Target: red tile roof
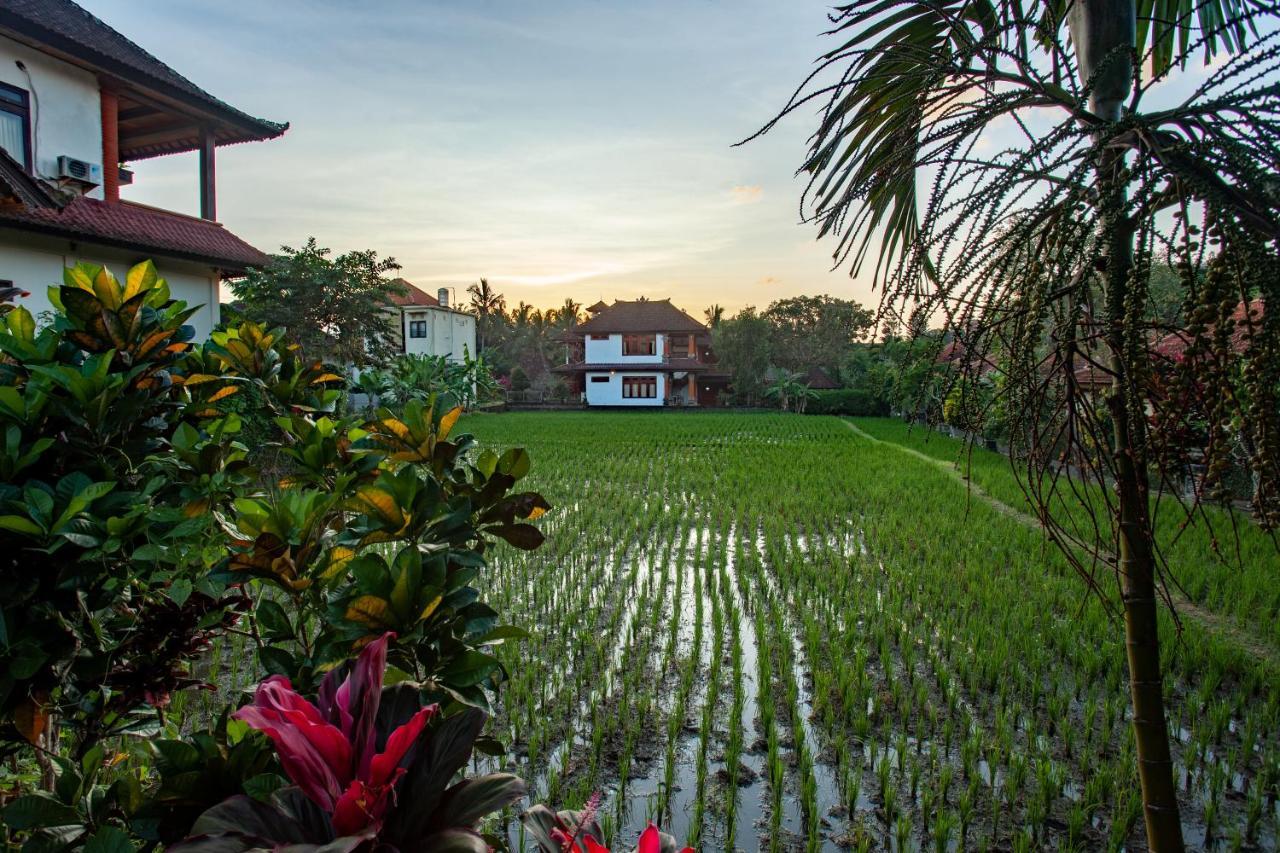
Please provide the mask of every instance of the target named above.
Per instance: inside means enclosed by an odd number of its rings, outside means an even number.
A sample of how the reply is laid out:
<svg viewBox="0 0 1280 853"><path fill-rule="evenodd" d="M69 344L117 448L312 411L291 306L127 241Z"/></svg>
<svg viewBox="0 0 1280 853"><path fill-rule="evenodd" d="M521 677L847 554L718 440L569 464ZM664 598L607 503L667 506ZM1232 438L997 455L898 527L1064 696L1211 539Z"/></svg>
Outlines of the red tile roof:
<svg viewBox="0 0 1280 853"><path fill-rule="evenodd" d="M0 199L33 208L55 208L61 205L62 200L47 183L36 178L27 172L23 164L18 162L4 150L0 148Z"/></svg>
<svg viewBox="0 0 1280 853"><path fill-rule="evenodd" d="M1241 354L1249 350L1252 327L1258 326L1262 320L1266 304L1260 297L1247 303L1241 302L1237 304L1230 317L1232 328L1229 343L1231 352ZM1157 355L1171 361L1181 361L1191 343L1191 338L1186 332L1178 331L1169 334L1156 343L1154 348Z"/></svg>
<svg viewBox="0 0 1280 853"><path fill-rule="evenodd" d="M214 222L124 201L113 203L81 197L73 200L60 210L55 208L22 208L0 209L0 226L4 226L134 250L143 253L204 262L230 273L239 273L252 266L259 267L270 261L268 256Z"/></svg>
<svg viewBox="0 0 1280 853"><path fill-rule="evenodd" d="M397 278L395 282L406 289L407 293L400 295L394 295L390 298L395 304L404 307L439 307L439 301L405 279Z"/></svg>
<svg viewBox="0 0 1280 853"><path fill-rule="evenodd" d="M575 327L575 331L580 334L595 333L614 333L707 332L707 327L671 304L670 299L656 300L641 299L634 301L615 301L612 305L597 312L592 317Z"/></svg>
<svg viewBox="0 0 1280 853"><path fill-rule="evenodd" d="M267 139L281 135L289 124L271 122L248 115L211 95L71 0L5 0L0 6L0 29L29 44L117 78L130 84L189 105L220 122L215 131L218 144ZM130 160L194 149L198 146L198 135L178 143L169 143L151 150L121 151Z"/></svg>
<svg viewBox="0 0 1280 853"><path fill-rule="evenodd" d="M970 352L968 347L959 338L953 338L944 345L935 360L935 364L947 364L959 370L974 370L980 377L997 369L997 365L988 357L984 354Z"/></svg>

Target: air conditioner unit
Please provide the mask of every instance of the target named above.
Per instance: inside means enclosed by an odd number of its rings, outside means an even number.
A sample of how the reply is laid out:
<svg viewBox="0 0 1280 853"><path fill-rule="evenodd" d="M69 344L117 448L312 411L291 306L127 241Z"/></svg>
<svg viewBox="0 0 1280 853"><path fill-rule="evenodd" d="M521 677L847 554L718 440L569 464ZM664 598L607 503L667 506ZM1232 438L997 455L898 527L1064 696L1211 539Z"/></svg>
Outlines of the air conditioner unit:
<svg viewBox="0 0 1280 853"><path fill-rule="evenodd" d="M57 177L60 182L79 185L84 192L102 184L102 167L98 164L92 163L65 155L60 155L57 160Z"/></svg>

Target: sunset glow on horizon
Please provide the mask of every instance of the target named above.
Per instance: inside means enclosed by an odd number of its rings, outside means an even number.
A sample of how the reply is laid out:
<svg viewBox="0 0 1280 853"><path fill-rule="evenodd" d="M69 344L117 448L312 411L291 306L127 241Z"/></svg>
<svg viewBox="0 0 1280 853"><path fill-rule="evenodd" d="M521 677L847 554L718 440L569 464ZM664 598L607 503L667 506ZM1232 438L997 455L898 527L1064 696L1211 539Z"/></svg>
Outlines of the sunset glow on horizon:
<svg viewBox="0 0 1280 853"><path fill-rule="evenodd" d="M582 0L539 4L382 2L358 7L339 2L203 3L150 0L89 0L86 7L216 96L249 113L293 125L282 139L218 150L219 218L232 230L267 252L314 237L336 251L370 248L399 260L404 278L429 290L448 285L460 294L483 275L514 305L523 300L540 307L618 299L668 298L697 317L713 302L734 310L801 293L825 293L872 303L869 285L831 267L833 242L816 242L816 227L799 223L800 165L814 113L803 113L757 141L733 148L776 114L820 54L828 4L820 2L661 2L627 6ZM194 154L132 163L138 178L123 194L141 202L194 213L198 205Z"/></svg>

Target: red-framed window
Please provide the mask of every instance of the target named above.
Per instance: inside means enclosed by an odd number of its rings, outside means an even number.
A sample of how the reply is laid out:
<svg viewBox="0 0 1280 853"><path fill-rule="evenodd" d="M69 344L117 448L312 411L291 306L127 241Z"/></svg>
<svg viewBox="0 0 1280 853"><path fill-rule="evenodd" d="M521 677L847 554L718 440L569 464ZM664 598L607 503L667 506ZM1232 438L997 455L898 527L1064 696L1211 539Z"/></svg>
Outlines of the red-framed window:
<svg viewBox="0 0 1280 853"><path fill-rule="evenodd" d="M656 355L656 334L629 334L623 336L623 356L633 356Z"/></svg>
<svg viewBox="0 0 1280 853"><path fill-rule="evenodd" d="M657 399L657 376L627 376L622 378L622 395L624 399Z"/></svg>

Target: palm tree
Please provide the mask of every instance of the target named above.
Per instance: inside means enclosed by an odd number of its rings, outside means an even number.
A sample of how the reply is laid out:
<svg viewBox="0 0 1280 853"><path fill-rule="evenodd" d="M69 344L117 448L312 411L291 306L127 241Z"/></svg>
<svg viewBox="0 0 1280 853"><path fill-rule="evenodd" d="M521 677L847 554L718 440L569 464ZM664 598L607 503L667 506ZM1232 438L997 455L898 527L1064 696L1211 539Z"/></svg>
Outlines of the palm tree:
<svg viewBox="0 0 1280 853"><path fill-rule="evenodd" d="M708 325L713 328L719 325L725 314L725 308L718 304L713 304L704 310L704 315L707 319Z"/></svg>
<svg viewBox="0 0 1280 853"><path fill-rule="evenodd" d="M478 283L470 285L467 290L470 297L469 307L476 316L478 336L477 348L482 353L492 341L492 332L495 325L504 315L506 307L505 297L492 288L486 278L482 277Z"/></svg>
<svg viewBox="0 0 1280 853"><path fill-rule="evenodd" d="M1053 538L1095 591L1119 587L1102 600L1123 614L1135 738L1148 846L1159 853L1184 849L1163 698L1157 623L1161 569L1149 515L1150 475L1178 465L1180 447L1166 438L1197 415L1211 422L1208 435L1232 435L1232 422L1280 447L1276 366L1264 360L1280 346L1280 324L1253 327L1247 393L1224 393L1192 411L1152 392L1153 329L1144 321L1153 258L1166 251L1176 256L1184 291L1201 319L1190 331L1209 353L1239 299L1280 297L1276 174L1280 166L1280 105L1274 81L1280 70L1279 10L1274 0L1010 0L876 0L837 8L831 31L837 43L775 121L798 109L819 105L820 122L803 167L810 173L804 209L835 242L834 259L856 273L873 257L883 308L925 317L938 316L972 333L977 351L998 347L1008 365L1005 402L1030 471L1025 484ZM1054 521L1073 487L1049 476L1064 443L1092 460L1088 476L1109 498L1097 533L1065 529ZM1280 524L1279 451L1251 459L1260 476L1253 506L1266 525ZM1149 105L1152 89L1196 58L1205 58L1205 81L1182 103ZM1084 359L1112 378L1101 402L1081 388L1073 374ZM1224 389L1242 381L1224 371L1200 380ZM1185 369L1218 370L1213 359L1188 359ZM1230 446L1216 441L1205 452L1222 461ZM1242 55L1240 61L1207 63L1216 57Z"/></svg>
<svg viewBox="0 0 1280 853"><path fill-rule="evenodd" d="M570 330L580 322L581 318L581 304L575 301L571 297L567 297L556 315L557 319L557 323L563 330Z"/></svg>

